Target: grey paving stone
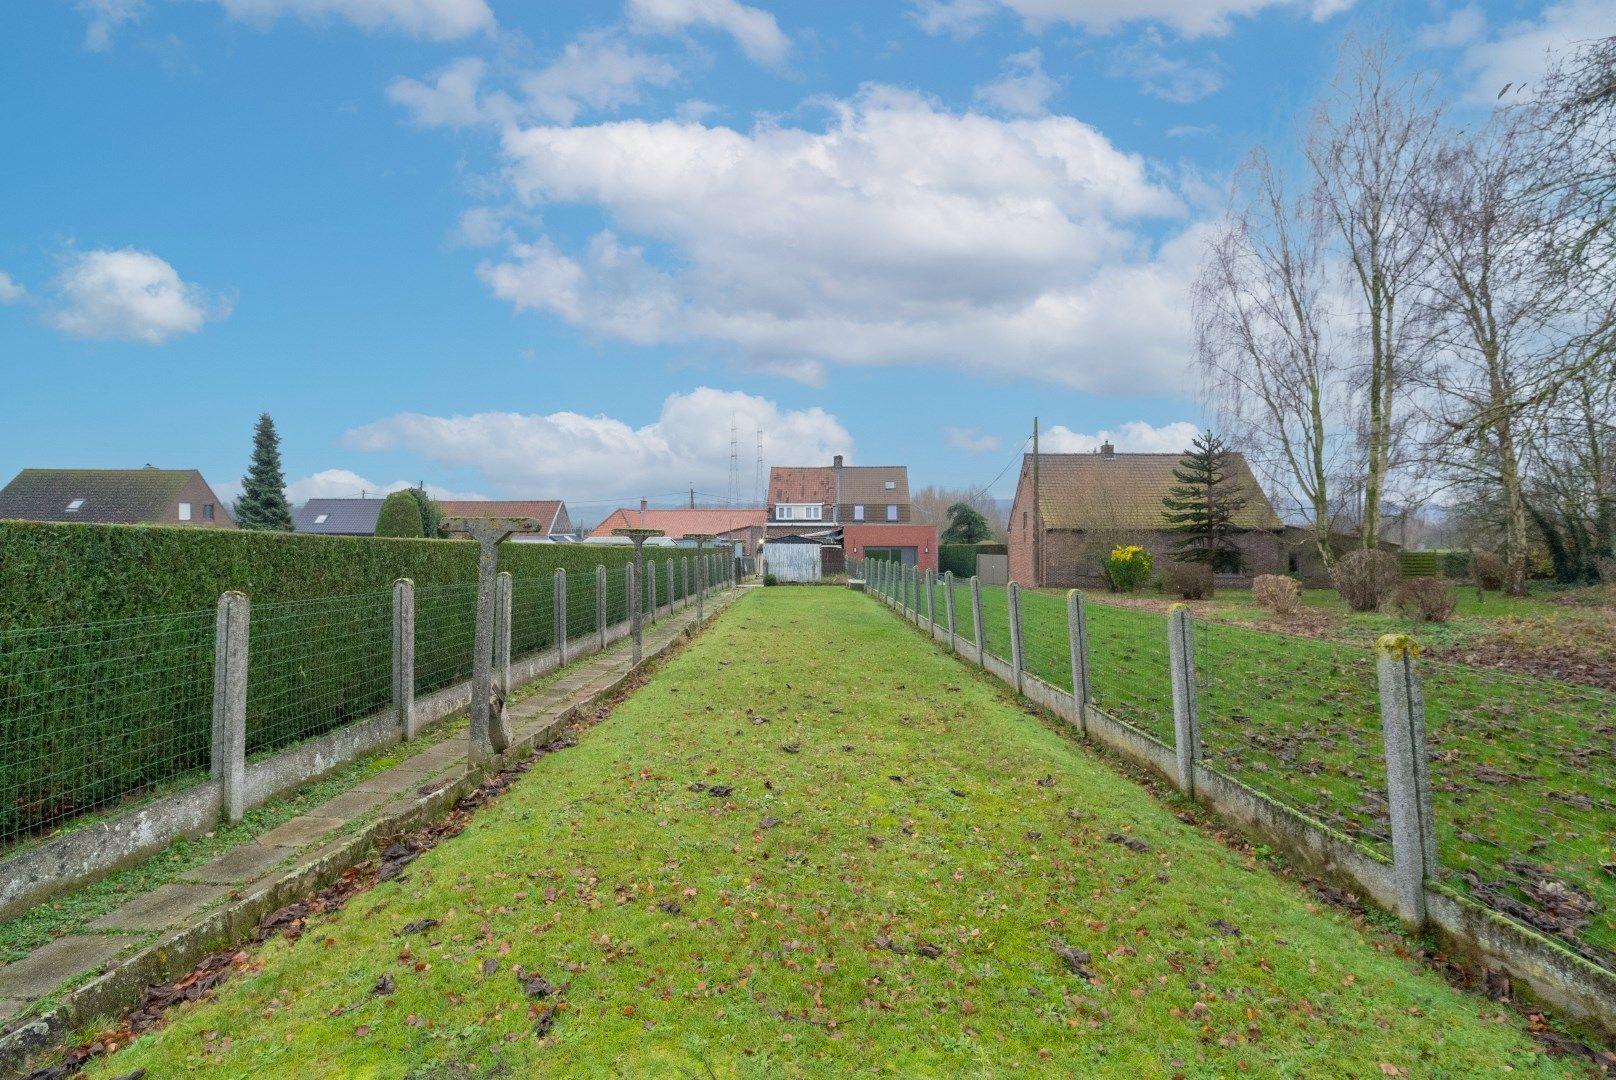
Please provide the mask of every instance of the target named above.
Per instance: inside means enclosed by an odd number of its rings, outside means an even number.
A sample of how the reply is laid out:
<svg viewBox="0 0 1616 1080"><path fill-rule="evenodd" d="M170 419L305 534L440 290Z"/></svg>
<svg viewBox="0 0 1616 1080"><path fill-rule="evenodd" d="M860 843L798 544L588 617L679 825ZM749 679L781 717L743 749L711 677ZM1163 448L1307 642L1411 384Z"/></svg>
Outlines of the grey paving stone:
<svg viewBox="0 0 1616 1080"><path fill-rule="evenodd" d="M335 817L350 821L375 808L389 797L387 793L358 789L354 789L337 796L318 807L321 816Z"/></svg>
<svg viewBox="0 0 1616 1080"><path fill-rule="evenodd" d="M0 968L0 999L18 999L30 1001L49 994L63 983L86 971L99 968L125 948L142 940L138 935L112 934L108 935L72 935L54 940L23 959Z"/></svg>
<svg viewBox="0 0 1616 1080"><path fill-rule="evenodd" d="M320 839L345 823L343 819L336 817L306 815L293 818L259 837L258 844L273 847L299 847Z"/></svg>
<svg viewBox="0 0 1616 1080"><path fill-rule="evenodd" d="M255 843L248 843L233 849L214 859L182 874L180 880L221 884L235 884L255 879L286 856L284 848L270 847Z"/></svg>
<svg viewBox="0 0 1616 1080"><path fill-rule="evenodd" d="M153 890L125 904L106 915L87 924L92 928L123 930L161 930L178 922L229 891L226 885L190 883L172 883Z"/></svg>
<svg viewBox="0 0 1616 1080"><path fill-rule="evenodd" d="M428 785L434 774L420 771L395 768L380 773L358 784L354 790L388 795L413 794L420 788Z"/></svg>
<svg viewBox="0 0 1616 1080"><path fill-rule="evenodd" d="M8 1020L22 1010L29 1003L20 999L0 999L0 1021Z"/></svg>

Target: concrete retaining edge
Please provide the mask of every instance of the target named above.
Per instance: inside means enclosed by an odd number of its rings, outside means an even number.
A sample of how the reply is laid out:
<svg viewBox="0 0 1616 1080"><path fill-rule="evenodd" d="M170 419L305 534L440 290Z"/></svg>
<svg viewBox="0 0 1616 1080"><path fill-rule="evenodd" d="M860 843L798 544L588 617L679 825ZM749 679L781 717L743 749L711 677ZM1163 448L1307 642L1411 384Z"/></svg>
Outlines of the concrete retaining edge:
<svg viewBox="0 0 1616 1080"><path fill-rule="evenodd" d="M1616 1038L1616 973L1597 965L1554 940L1438 882L1425 883L1428 929L1447 952L1474 967L1497 968L1524 985L1532 996L1570 1019L1590 1025L1608 1038ZM1199 762L1195 766L1195 800L1254 840L1275 848L1310 875L1348 890L1385 911L1395 911L1391 861L1305 814ZM1087 734L1120 757L1176 783L1177 767L1174 748L1090 706ZM1022 697L1071 725L1081 739L1076 705L1072 696L1024 672ZM904 619L947 647L947 628L926 628L924 619L907 614L890 599L873 593ZM1015 691L1014 673L1009 663L987 653L983 669ZM976 667L976 644L957 639L953 653Z"/></svg>
<svg viewBox="0 0 1616 1080"><path fill-rule="evenodd" d="M517 738L508 750L487 760L484 766L415 799L407 808L331 842L297 866L258 883L238 899L206 914L198 923L174 929L99 976L65 994L54 1010L0 1036L0 1077L21 1075L30 1069L30 1058L58 1047L75 1032L138 1003L146 987L184 975L210 954L244 943L264 916L333 883L347 870L371 858L379 840L409 832L443 818L458 800L473 791L487 776L522 759L535 748L550 742L577 714L612 696L647 664L715 618L729 606L722 591L711 596L704 623L693 622L660 647L647 650L641 663L568 707L532 731ZM730 599L740 596L730 589Z"/></svg>

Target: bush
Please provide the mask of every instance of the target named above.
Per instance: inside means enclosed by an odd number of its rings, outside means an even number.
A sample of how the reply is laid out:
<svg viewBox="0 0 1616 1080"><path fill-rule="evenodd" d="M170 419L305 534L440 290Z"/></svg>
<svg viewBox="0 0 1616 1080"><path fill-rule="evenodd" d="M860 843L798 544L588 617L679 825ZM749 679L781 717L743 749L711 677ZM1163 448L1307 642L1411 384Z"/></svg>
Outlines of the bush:
<svg viewBox="0 0 1616 1080"><path fill-rule="evenodd" d="M1397 557L1387 551L1358 549L1350 552L1337 561L1333 574L1338 593L1351 610L1362 612L1379 610L1390 598L1400 579L1400 565Z"/></svg>
<svg viewBox="0 0 1616 1080"><path fill-rule="evenodd" d="M984 545L976 544L941 544L938 549L939 557L939 575L951 571L958 577L971 577L976 575L976 556L983 551Z"/></svg>
<svg viewBox="0 0 1616 1080"><path fill-rule="evenodd" d="M1149 552L1136 545L1114 547L1105 564L1105 572L1113 588L1122 592L1132 592L1149 579L1153 565L1153 559Z"/></svg>
<svg viewBox="0 0 1616 1080"><path fill-rule="evenodd" d="M1401 582L1397 589L1395 603L1398 610L1407 617L1421 622L1444 623L1450 619L1456 607L1457 601L1456 591L1450 582L1439 578L1413 578Z"/></svg>
<svg viewBox="0 0 1616 1080"><path fill-rule="evenodd" d="M1476 552L1474 558L1474 570L1478 585L1485 590L1499 591L1503 589L1507 571L1506 561L1500 556L1490 552Z"/></svg>
<svg viewBox="0 0 1616 1080"><path fill-rule="evenodd" d="M423 538L423 518L421 506L412 492L406 489L388 494L380 509L375 528L375 536L390 538Z"/></svg>
<svg viewBox="0 0 1616 1080"><path fill-rule="evenodd" d="M769 573L764 576L763 583L764 586L774 586L778 585L778 579L775 574Z"/></svg>
<svg viewBox="0 0 1616 1080"><path fill-rule="evenodd" d="M1299 609L1301 602L1301 589L1299 583L1289 576L1266 574L1254 578L1252 588L1253 601L1260 607L1276 615L1289 616Z"/></svg>
<svg viewBox="0 0 1616 1080"><path fill-rule="evenodd" d="M1185 600L1200 600L1210 598L1213 593L1213 572L1211 564L1175 561L1170 561L1163 571L1163 583L1166 591L1176 593Z"/></svg>

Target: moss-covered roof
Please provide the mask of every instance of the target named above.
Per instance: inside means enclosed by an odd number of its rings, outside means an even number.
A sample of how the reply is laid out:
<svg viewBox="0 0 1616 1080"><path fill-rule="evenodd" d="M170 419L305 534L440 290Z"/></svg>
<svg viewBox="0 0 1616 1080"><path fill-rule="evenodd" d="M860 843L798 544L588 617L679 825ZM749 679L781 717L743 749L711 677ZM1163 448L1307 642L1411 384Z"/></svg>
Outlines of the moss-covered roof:
<svg viewBox="0 0 1616 1080"><path fill-rule="evenodd" d="M1183 457L1177 453L1093 453L1047 454L1039 454L1039 511L1045 529L1156 529L1164 527L1162 499L1177 482L1173 471ZM1280 529L1282 523L1242 455L1231 454L1231 472L1251 499L1235 520L1237 527L1255 529ZM1025 456L1015 504L1018 512L1031 506L1031 454Z"/></svg>
<svg viewBox="0 0 1616 1080"><path fill-rule="evenodd" d="M147 468L133 469L25 469L0 491L0 519L13 519L107 523L140 523L161 520L189 481L201 477L197 470Z"/></svg>

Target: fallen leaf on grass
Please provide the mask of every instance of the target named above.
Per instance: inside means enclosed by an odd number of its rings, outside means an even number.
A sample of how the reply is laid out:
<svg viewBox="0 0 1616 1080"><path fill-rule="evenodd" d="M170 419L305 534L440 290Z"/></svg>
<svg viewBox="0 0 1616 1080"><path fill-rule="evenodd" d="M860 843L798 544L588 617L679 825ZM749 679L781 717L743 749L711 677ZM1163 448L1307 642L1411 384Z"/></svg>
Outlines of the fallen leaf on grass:
<svg viewBox="0 0 1616 1080"><path fill-rule="evenodd" d="M486 958L481 965L481 972L484 977L490 976L497 972L498 968L498 961L493 958Z"/></svg>
<svg viewBox="0 0 1616 1080"><path fill-rule="evenodd" d="M1093 981L1095 974L1085 966L1090 963L1092 958L1088 951L1069 946L1057 941L1052 947L1054 952L1065 962L1070 972L1088 981Z"/></svg>
<svg viewBox="0 0 1616 1080"><path fill-rule="evenodd" d="M527 996L543 999L556 992L556 987L541 975L517 975L518 980Z"/></svg>
<svg viewBox="0 0 1616 1080"><path fill-rule="evenodd" d="M541 1008L536 1015L534 1023L534 1032L537 1037L543 1037L549 1033L554 1026L557 1009L554 1005Z"/></svg>
<svg viewBox="0 0 1616 1080"><path fill-rule="evenodd" d="M765 816L760 820L759 829L771 829L781 824L783 819L772 816Z"/></svg>
<svg viewBox="0 0 1616 1080"><path fill-rule="evenodd" d="M1227 936L1241 936L1241 931L1236 926L1224 919L1220 918L1208 924Z"/></svg>
<svg viewBox="0 0 1616 1080"><path fill-rule="evenodd" d="M389 995L393 993L395 988L395 982L392 974L383 974L377 981L373 987L372 992L379 995Z"/></svg>
<svg viewBox="0 0 1616 1080"><path fill-rule="evenodd" d="M1136 837L1126 837L1117 833L1109 833L1105 838L1108 842L1121 844L1136 852L1146 852L1151 849L1148 843Z"/></svg>
<svg viewBox="0 0 1616 1080"><path fill-rule="evenodd" d="M422 933L439 925L439 920L434 918L426 918L407 923L400 932L400 935Z"/></svg>

